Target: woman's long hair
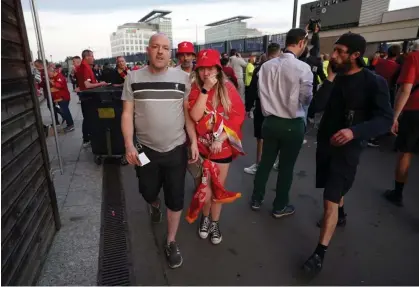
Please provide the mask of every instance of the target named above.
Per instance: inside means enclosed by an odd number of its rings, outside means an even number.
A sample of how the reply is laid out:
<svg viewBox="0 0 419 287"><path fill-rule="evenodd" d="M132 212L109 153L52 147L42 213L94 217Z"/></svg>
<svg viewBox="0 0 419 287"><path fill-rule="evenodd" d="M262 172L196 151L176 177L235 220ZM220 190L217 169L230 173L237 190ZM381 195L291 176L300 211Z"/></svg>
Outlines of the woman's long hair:
<svg viewBox="0 0 419 287"><path fill-rule="evenodd" d="M217 67L218 72L217 75L217 82L215 86L215 93L212 101L212 105L215 110L220 102L223 107L226 114L228 114L231 110L231 102L226 85L227 77L221 69ZM190 76L191 82L194 83L195 81L200 91L203 87L204 82L201 79L199 75L198 68L193 71Z"/></svg>

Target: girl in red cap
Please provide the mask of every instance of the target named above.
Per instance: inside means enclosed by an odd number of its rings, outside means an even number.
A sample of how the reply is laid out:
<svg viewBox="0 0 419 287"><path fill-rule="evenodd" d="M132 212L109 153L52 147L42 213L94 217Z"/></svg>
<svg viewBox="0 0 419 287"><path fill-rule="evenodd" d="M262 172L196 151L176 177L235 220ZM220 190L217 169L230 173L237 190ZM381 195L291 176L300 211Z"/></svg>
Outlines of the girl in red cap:
<svg viewBox="0 0 419 287"><path fill-rule="evenodd" d="M200 51L197 58L196 68L190 76L193 80L189 97L189 104L190 116L196 123L196 129L198 140L198 146L200 154L203 159L202 166L202 180L192 200L186 219L191 223L195 221L202 207L203 213L199 226L199 235L203 240L209 236L213 244L221 244L222 238L218 223L220 216L222 203L229 203L240 197L241 193L234 193L225 190L224 185L230 164L234 158L243 153L241 141L241 129L245 116L245 109L239 94L233 84L229 82L222 70L219 53L215 50L209 49Z"/></svg>

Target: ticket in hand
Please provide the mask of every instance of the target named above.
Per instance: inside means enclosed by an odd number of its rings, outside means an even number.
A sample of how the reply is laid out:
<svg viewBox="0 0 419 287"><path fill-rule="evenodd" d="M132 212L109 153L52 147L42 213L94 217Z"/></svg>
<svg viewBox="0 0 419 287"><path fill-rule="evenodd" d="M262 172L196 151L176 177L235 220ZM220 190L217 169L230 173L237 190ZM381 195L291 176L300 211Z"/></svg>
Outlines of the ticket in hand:
<svg viewBox="0 0 419 287"><path fill-rule="evenodd" d="M140 152L142 153L139 153L138 157L140 162L140 166L144 166L149 163L150 163L150 161L148 157L146 156L144 152Z"/></svg>

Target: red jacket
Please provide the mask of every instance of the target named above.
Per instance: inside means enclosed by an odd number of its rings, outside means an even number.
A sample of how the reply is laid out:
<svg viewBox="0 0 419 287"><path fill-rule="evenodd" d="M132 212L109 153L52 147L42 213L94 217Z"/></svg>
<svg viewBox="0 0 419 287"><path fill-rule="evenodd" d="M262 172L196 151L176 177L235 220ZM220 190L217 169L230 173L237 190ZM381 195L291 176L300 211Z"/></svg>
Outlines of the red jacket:
<svg viewBox="0 0 419 287"><path fill-rule="evenodd" d="M68 101L70 100L70 93L68 89L67 82L64 76L60 73L55 72L54 75L51 80L51 90L53 101L57 101L61 100Z"/></svg>

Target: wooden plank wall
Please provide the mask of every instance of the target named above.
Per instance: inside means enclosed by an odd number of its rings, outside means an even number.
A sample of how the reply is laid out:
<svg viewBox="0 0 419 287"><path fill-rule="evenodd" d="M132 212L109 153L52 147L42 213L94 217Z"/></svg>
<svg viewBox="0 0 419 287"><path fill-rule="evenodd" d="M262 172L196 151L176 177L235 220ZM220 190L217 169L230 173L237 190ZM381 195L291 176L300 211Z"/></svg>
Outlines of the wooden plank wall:
<svg viewBox="0 0 419 287"><path fill-rule="evenodd" d="M35 284L49 247L60 224L54 187L51 179L49 163L39 106L39 102L34 89L32 72L30 66L30 55L27 35L20 0L1 0L1 156L1 285L31 285Z"/></svg>

